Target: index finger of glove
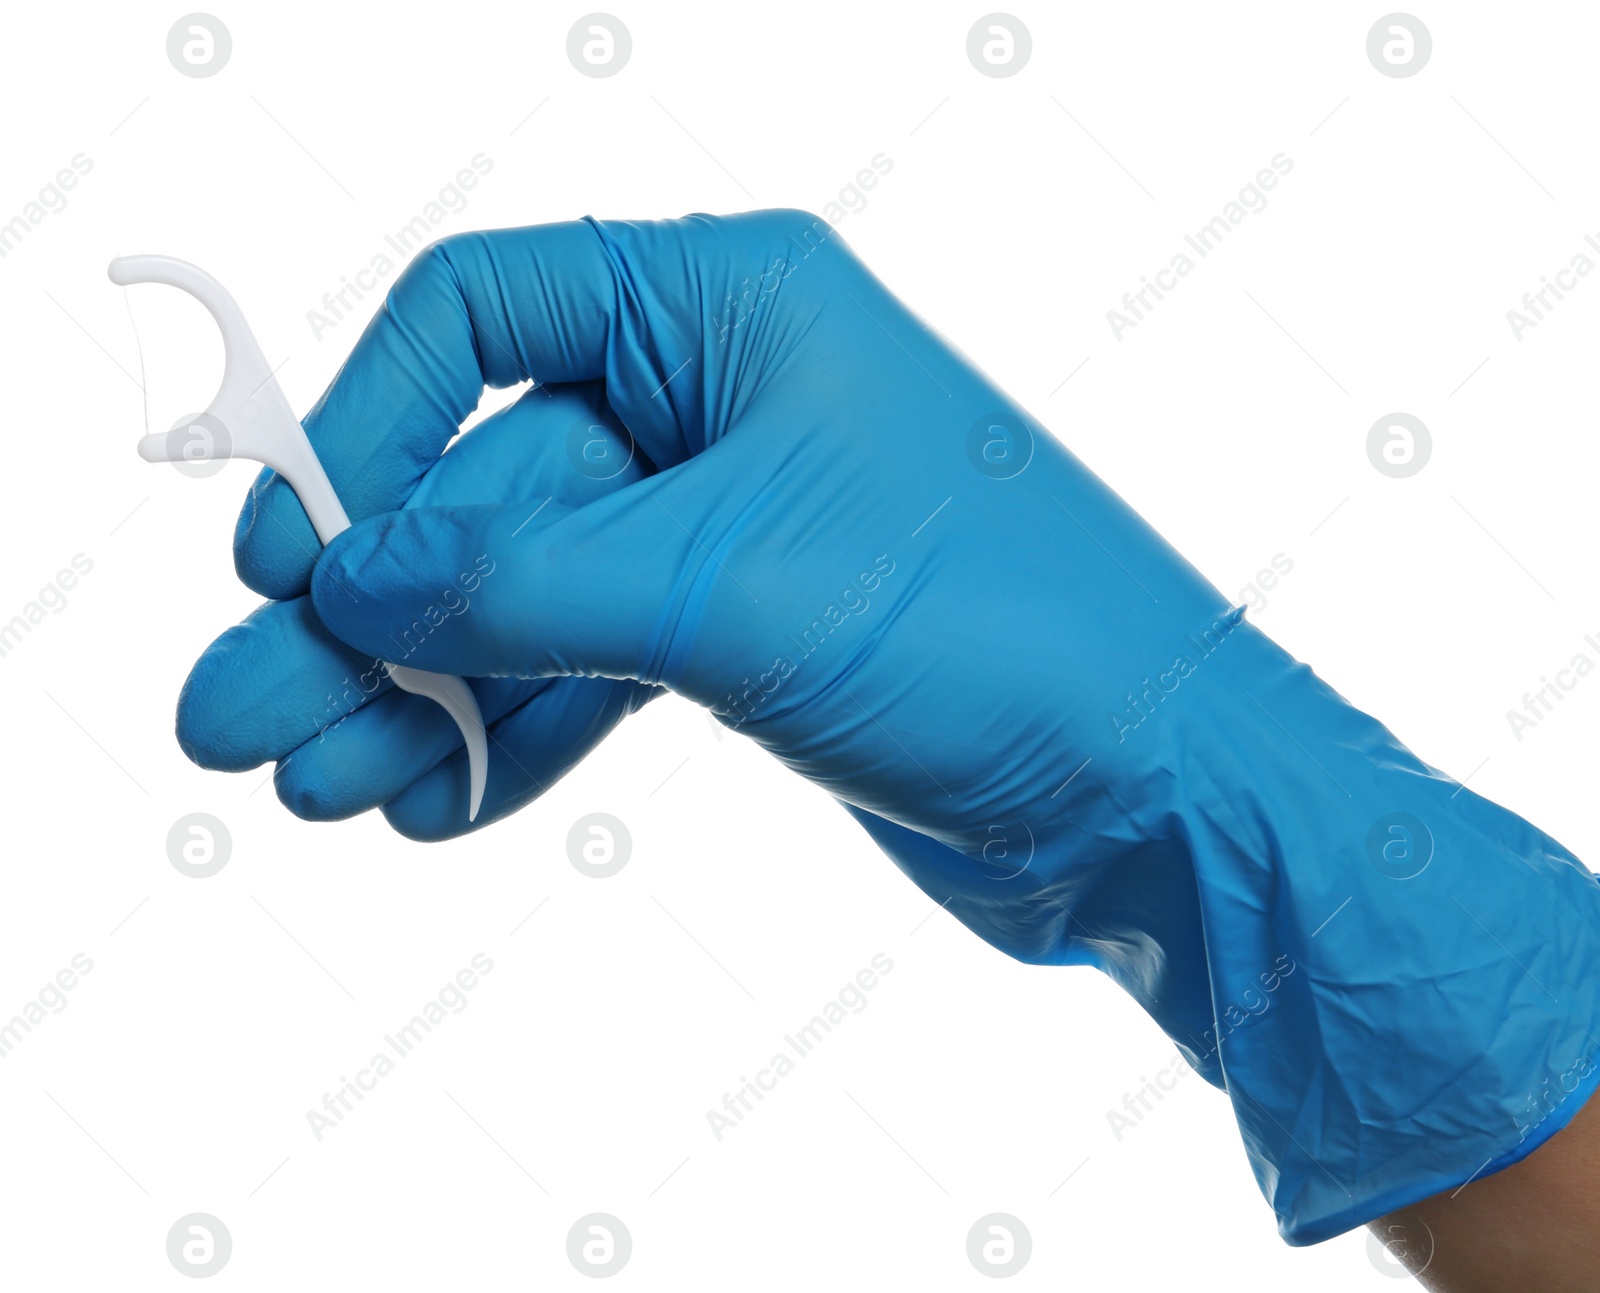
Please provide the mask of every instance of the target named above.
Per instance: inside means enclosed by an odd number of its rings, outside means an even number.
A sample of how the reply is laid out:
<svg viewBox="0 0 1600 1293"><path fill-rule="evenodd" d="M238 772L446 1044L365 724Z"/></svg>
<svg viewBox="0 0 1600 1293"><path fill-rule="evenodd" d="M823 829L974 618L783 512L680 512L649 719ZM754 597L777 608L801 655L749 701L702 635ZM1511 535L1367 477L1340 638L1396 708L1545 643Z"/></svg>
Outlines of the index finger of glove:
<svg viewBox="0 0 1600 1293"><path fill-rule="evenodd" d="M619 300L612 263L589 223L573 222L452 237L430 246L406 268L328 389L302 423L352 521L401 508L489 387L504 387L523 381L568 382L604 376L608 334ZM241 581L262 595L279 600L306 593L320 544L291 487L268 469L253 484L235 529L235 565Z"/></svg>

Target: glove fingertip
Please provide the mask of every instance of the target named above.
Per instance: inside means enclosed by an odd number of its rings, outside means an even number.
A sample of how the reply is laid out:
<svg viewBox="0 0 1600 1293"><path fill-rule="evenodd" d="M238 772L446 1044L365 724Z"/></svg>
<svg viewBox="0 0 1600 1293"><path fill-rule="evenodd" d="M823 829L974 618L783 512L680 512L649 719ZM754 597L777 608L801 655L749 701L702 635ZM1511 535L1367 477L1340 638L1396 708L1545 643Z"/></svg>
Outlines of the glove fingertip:
<svg viewBox="0 0 1600 1293"><path fill-rule="evenodd" d="M406 839L420 843L444 842L479 830L507 814L508 805L490 802L488 812L480 811L477 820L469 822L466 811L468 792L468 769L465 759L457 755L448 759L380 809L391 828Z"/></svg>
<svg viewBox="0 0 1600 1293"><path fill-rule="evenodd" d="M186 680L180 693L174 717L174 733L181 751L191 762L204 769L228 772L241 772L259 766L260 760L249 755L237 739L233 725L218 718L218 662L226 657L230 635L240 631L237 626L226 634L200 659Z"/></svg>
<svg viewBox="0 0 1600 1293"><path fill-rule="evenodd" d="M263 469L249 491L234 528L233 547L235 570L242 583L260 595L279 601L305 594L320 542L293 491L270 469Z"/></svg>
<svg viewBox="0 0 1600 1293"><path fill-rule="evenodd" d="M387 602L407 585L406 562L387 542L402 520L399 514L386 514L358 523L334 538L321 554L311 572L310 589L313 604L324 625L339 638L359 648L382 654L383 646L363 641L382 621Z"/></svg>

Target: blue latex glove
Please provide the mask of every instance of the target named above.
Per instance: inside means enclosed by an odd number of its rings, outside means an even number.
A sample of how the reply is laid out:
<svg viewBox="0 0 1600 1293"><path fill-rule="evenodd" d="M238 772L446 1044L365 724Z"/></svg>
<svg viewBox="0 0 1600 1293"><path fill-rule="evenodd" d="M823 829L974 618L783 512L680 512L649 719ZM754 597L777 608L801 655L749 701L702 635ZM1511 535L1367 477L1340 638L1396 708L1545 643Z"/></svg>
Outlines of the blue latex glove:
<svg viewBox="0 0 1600 1293"><path fill-rule="evenodd" d="M221 638L198 663L179 706L180 740L201 764L238 769L276 758L279 793L303 817L339 817L376 806L407 836L435 839L466 832L467 770L452 724L428 701L360 681L377 657L473 678L494 738L482 826L523 806L660 686L690 697L837 797L926 894L995 946L1027 962L1095 965L1115 978L1233 1103L1255 1174L1290 1243L1313 1242L1517 1160L1564 1126L1600 1080L1600 884L1557 842L1424 763L1265 637L1083 465L873 278L826 224L794 211L654 223L582 222L452 238L416 260L306 425L355 523L313 566L316 541L292 494L268 473L251 493L236 538L240 575L276 601ZM440 455L482 390L531 377L547 383Z"/></svg>

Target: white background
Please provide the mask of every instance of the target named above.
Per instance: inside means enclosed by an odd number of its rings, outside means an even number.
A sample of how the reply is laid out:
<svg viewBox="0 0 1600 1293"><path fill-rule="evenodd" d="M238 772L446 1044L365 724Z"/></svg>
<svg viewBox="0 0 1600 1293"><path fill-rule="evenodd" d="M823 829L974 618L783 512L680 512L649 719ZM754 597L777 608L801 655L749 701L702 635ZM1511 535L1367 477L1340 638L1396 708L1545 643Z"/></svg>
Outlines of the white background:
<svg viewBox="0 0 1600 1293"><path fill-rule="evenodd" d="M1023 6L1033 57L1013 78L979 76L964 49L981 3L651 4L614 9L633 35L632 61L609 80L579 76L564 52L579 5L342 6L288 2L217 9L233 35L231 62L209 80L179 76L164 53L176 5L11 6L0 42L1 222L82 153L94 168L0 263L0 338L8 428L0 527L0 621L15 615L79 552L94 569L0 664L7 727L1 1019L83 952L95 967L0 1065L0 1280L13 1289L188 1288L164 1255L168 1227L194 1210L222 1218L235 1248L215 1287L590 1288L565 1256L568 1227L593 1210L621 1217L635 1245L617 1288L990 1288L964 1254L973 1221L1005 1210L1030 1228L1034 1256L1009 1287L1382 1288L1362 1231L1305 1251L1284 1247L1250 1176L1225 1098L1192 1076L1119 1142L1106 1115L1173 1055L1158 1029L1094 971L1024 968L988 948L920 896L827 798L681 700L653 704L538 804L473 839L432 847L399 840L375 813L340 825L304 825L275 803L267 769L231 777L191 767L172 740L173 702L195 656L258 600L234 581L229 544L249 465L200 481L139 461L139 358L124 296L104 278L113 254L162 251L204 264L241 300L294 406L310 407L378 300L316 340L305 316L480 152L495 167L439 232L594 216L652 218L770 206L824 207L880 152L894 168L838 228L866 262L1232 593L1281 552L1294 568L1251 618L1437 765L1528 817L1588 859L1600 857L1593 793L1600 680L1588 679L1519 742L1505 715L1600 632L1594 584L1598 274L1517 341L1505 315L1598 231L1596 14L1573 6L1423 8L1434 54L1414 78L1380 76L1364 50L1381 5ZM221 350L201 310L167 289L133 288L157 430L210 399ZM448 1021L319 1144L305 1115L479 951L496 966ZM833 1035L719 1144L705 1115L878 952L895 968ZM1295 163L1261 210L1119 342L1105 316L1279 152ZM594 810L628 823L635 853L614 879L583 877L565 857L567 829ZM1367 461L1367 429L1394 410L1422 418L1435 444L1422 473L1390 480ZM200 810L228 824L232 858L208 881L179 875L165 854L172 822Z"/></svg>

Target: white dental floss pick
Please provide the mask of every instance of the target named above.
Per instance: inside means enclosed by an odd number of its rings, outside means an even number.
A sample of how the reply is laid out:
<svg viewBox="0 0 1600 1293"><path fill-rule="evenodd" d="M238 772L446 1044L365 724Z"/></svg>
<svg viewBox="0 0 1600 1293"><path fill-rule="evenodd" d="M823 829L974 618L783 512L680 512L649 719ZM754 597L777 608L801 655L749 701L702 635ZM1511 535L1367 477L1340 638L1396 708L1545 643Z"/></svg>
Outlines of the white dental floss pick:
<svg viewBox="0 0 1600 1293"><path fill-rule="evenodd" d="M225 360L222 383L205 411L168 434L145 434L137 446L141 457L150 462L186 461L198 438L204 446L206 458L244 458L264 464L286 479L296 494L324 546L351 524L300 422L293 413L237 303L221 284L195 265L167 256L140 255L115 258L107 270L115 284L160 283L186 291L205 307L221 329ZM469 761L470 787L469 821L475 820L481 806L487 775L487 738L480 710L470 686L461 678L385 663L388 676L403 690L432 699L450 714L465 740Z"/></svg>

